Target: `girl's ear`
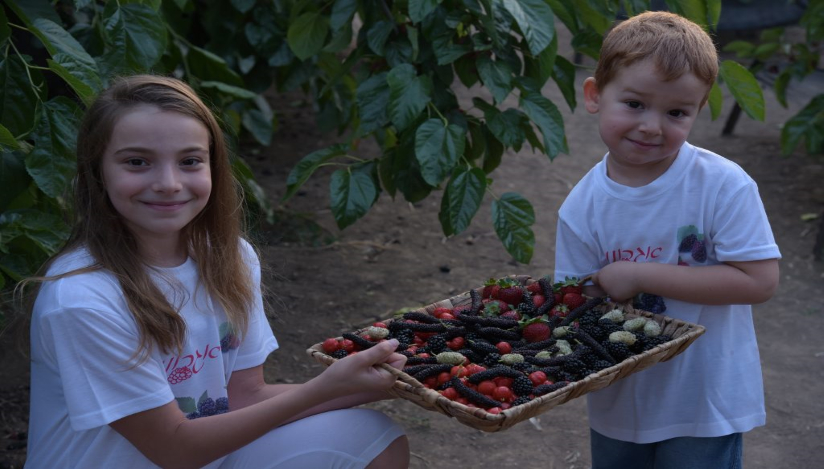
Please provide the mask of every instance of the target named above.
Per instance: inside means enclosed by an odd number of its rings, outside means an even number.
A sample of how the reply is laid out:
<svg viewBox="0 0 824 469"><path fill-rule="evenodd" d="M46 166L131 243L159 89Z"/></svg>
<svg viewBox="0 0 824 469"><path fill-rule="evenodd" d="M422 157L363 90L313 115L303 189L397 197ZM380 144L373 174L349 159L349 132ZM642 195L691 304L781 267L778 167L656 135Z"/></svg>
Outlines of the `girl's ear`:
<svg viewBox="0 0 824 469"><path fill-rule="evenodd" d="M590 77L584 80L583 87L586 110L590 113L597 113L599 109L599 99L600 97L598 88L594 77Z"/></svg>

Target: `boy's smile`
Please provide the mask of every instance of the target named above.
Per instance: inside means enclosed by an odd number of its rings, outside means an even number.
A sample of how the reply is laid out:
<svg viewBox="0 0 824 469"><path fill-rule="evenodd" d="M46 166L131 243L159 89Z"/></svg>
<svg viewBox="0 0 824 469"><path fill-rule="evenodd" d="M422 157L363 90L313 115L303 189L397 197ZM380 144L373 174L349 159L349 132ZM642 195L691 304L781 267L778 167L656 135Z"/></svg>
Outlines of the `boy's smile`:
<svg viewBox="0 0 824 469"><path fill-rule="evenodd" d="M162 263L179 264L185 260L185 249L179 243L181 230L203 210L211 194L211 174L209 160L209 132L203 124L194 118L175 112L163 111L154 106L140 105L122 115L115 125L102 161L102 174L111 203L137 238L143 253L154 258L155 266L159 256Z"/></svg>
<svg viewBox="0 0 824 469"><path fill-rule="evenodd" d="M588 78L584 83L585 107L589 112L599 114L599 130L602 139L609 149L607 164L609 177L619 183L635 187L648 184L666 171L675 159L681 146L687 138L708 91L708 85L700 80L691 72L669 81L663 79L651 60L643 60L632 64L618 71L614 77L603 89L599 89L593 78Z"/></svg>

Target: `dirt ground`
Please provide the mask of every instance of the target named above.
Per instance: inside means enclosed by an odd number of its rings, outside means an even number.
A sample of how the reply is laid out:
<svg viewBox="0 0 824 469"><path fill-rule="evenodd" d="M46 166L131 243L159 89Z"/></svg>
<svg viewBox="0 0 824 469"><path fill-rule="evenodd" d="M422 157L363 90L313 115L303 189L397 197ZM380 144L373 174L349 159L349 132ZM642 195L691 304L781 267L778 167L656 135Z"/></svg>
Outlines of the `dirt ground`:
<svg viewBox="0 0 824 469"><path fill-rule="evenodd" d="M266 362L268 382L301 382L319 373L322 367L307 356L304 349L321 340L389 316L400 308L424 306L482 284L485 279L518 273L537 277L553 273L556 212L569 190L606 151L597 135L596 120L580 106L571 114L555 85L548 85L544 93L562 108L571 155L562 155L553 162L528 149L504 159L510 163L493 173L495 194L516 190L533 203L537 219L535 255L530 265L516 264L502 247L492 228L488 196L470 228L460 235L445 240L437 218L440 192L416 205L384 195L367 216L341 233L336 229L328 205L328 171L311 178L287 208L308 214L337 238L333 244L314 248L289 242L295 228L268 230L258 240L268 272L264 278L271 302L272 326L282 347ZM738 162L757 182L782 253L780 289L770 302L753 307L764 373L768 423L745 436L745 468L819 468L824 455L824 344L824 263L814 261L811 252L820 221L803 221L802 214L824 215L824 162L798 153L787 159L779 157L779 126L810 97L792 93L790 110L779 107L771 91L766 91L768 122L759 123L742 116L732 137L721 137L721 129L732 105L729 98L722 117L713 123L705 109L689 140ZM413 469L488 467L530 469L586 468L590 466L589 441L585 399L576 399L502 432L485 433L398 399L370 405L387 413L406 429L411 445ZM248 157L260 182L274 202L284 193L287 173L301 157L336 140L315 130L310 110L289 96L276 99L281 127L271 148ZM0 374L0 468L20 467L25 451L28 370L25 359L6 351ZM377 148L366 143L360 149L361 156L377 156ZM479 91L474 89L460 96L463 101ZM579 84L588 74L584 69L577 76Z"/></svg>

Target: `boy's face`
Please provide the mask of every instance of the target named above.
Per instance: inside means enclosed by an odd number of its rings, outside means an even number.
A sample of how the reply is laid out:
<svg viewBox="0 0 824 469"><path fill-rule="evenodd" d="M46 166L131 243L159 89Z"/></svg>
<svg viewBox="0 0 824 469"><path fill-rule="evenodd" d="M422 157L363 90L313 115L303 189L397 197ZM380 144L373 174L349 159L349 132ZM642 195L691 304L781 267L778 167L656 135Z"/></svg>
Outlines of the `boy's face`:
<svg viewBox="0 0 824 469"><path fill-rule="evenodd" d="M599 114L599 130L602 139L609 149L608 170L610 178L625 185L638 186L647 184L665 172L675 159L681 146L685 141L701 108L708 89L707 84L698 79L693 73L687 73L674 80L664 82L651 60L643 60L621 69L603 89L599 89L593 78L587 79L584 84L585 105L588 112Z"/></svg>

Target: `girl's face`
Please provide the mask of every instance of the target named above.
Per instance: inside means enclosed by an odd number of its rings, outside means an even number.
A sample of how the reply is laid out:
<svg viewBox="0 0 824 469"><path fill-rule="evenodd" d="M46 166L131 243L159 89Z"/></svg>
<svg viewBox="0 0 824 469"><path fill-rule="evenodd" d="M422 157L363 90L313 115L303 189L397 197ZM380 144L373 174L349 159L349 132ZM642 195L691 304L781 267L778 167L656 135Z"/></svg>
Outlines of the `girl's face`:
<svg viewBox="0 0 824 469"><path fill-rule="evenodd" d="M212 184L209 157L209 133L206 127L196 119L176 112L164 111L152 105L140 105L124 113L115 125L108 145L102 158L102 172L104 184L111 203L137 238L142 254L149 256L156 265L176 265L185 260L186 248L180 240L181 230L203 210L209 198Z"/></svg>
<svg viewBox="0 0 824 469"><path fill-rule="evenodd" d="M599 127L601 138L609 149L608 166L610 177L620 183L634 186L643 185L650 182L665 172L676 158L679 150L686 139L702 106L708 87L694 73L687 73L673 80L663 81L652 60L644 60L632 64L620 70L603 89L599 89L593 79L588 79L584 85L586 108L589 112L599 114Z"/></svg>

